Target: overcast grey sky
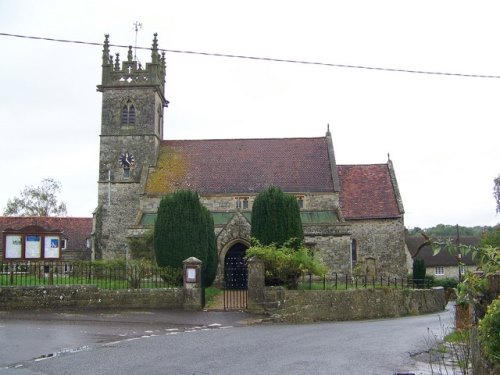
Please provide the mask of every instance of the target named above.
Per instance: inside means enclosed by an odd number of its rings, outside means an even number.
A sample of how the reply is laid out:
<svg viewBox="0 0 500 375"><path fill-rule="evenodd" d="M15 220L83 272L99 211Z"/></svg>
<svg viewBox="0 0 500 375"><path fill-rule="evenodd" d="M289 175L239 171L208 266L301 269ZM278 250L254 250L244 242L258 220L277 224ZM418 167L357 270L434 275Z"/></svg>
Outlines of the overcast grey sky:
<svg viewBox="0 0 500 375"><path fill-rule="evenodd" d="M165 110L165 139L303 137L323 137L329 123L338 164L386 163L388 152L394 164L406 212L405 222L408 227L429 227L437 224L494 225L499 222L493 196L493 179L500 174L500 79L421 74L247 60L167 52L166 94L171 106ZM496 1L386 1L258 1L82 1L0 0L0 32L102 43L107 32L113 45L135 45L134 21L144 24L137 37L138 46L150 48L154 32L158 33L159 47L165 49L266 57L396 69L500 76L500 3ZM66 202L70 216L90 216L96 207L101 98L96 88L101 76L101 46L60 43L0 36L1 65L0 136L0 159L3 163L0 202L1 209L27 185L38 185L45 176L62 182L61 199ZM136 53L143 64L150 60L149 50ZM126 49L112 47L112 51L126 57Z"/></svg>

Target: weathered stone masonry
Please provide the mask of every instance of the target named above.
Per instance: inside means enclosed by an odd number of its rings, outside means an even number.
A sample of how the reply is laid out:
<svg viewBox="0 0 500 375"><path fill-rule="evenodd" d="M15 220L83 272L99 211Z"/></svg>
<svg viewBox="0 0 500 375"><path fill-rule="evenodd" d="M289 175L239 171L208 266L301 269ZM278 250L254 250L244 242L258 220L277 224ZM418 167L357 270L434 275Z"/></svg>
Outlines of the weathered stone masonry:
<svg viewBox="0 0 500 375"><path fill-rule="evenodd" d="M161 197L178 189L190 189L198 192L201 201L213 214L219 254L218 280L222 280L225 257L235 245L248 247L250 243L251 211L253 201L258 193L271 185L280 186L284 192L297 196L303 206L301 210L306 243L329 266L329 275L335 272L340 276L353 273L353 268L367 270L375 275L400 277L406 275L406 262L404 238L404 211L392 163L373 165L337 165L330 130L324 137L310 138L200 140L163 140L163 111L168 103L164 96L166 64L164 55L160 56L155 35L151 52L151 61L143 68L133 60L130 47L125 61L110 56L108 36L104 43L102 61L103 77L98 89L102 94L102 115L98 191L98 206L94 215L93 254L95 258L110 259L127 256L127 238L141 235L152 226ZM128 169L119 164L118 159L125 152L135 155L135 163ZM123 107L134 106L134 122L123 124ZM356 253L353 258L353 245Z"/></svg>

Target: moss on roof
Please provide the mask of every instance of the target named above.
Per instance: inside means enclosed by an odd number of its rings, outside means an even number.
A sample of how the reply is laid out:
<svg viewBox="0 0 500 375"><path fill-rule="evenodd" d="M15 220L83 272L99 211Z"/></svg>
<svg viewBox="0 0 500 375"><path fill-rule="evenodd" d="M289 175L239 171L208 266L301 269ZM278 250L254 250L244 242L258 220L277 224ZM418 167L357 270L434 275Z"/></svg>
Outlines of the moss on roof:
<svg viewBox="0 0 500 375"><path fill-rule="evenodd" d="M185 178L187 170L187 160L184 155L170 147L164 147L161 148L156 167L149 174L146 185L146 193L151 194L167 194L173 192L179 188Z"/></svg>

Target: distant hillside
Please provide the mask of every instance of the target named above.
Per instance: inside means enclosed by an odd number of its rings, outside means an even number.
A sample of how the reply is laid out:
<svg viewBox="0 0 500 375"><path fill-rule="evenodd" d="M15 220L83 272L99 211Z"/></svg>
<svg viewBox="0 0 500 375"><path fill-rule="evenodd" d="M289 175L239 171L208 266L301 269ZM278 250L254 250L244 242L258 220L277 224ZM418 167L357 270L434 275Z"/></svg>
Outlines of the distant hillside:
<svg viewBox="0 0 500 375"><path fill-rule="evenodd" d="M408 229L408 234L411 236L417 235L423 232L432 237L444 236L457 237L457 225L450 225L438 224L437 226L429 228L421 228L417 227ZM494 229L490 226L482 226L468 227L458 226L458 232L460 236L472 236L479 237L483 232L488 231Z"/></svg>

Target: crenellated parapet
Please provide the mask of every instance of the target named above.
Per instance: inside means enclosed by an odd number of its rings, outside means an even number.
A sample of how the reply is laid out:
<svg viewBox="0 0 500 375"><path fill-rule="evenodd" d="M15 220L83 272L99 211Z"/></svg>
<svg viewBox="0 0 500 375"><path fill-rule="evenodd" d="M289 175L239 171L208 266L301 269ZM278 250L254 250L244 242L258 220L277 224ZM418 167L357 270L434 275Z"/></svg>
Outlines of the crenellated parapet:
<svg viewBox="0 0 500 375"><path fill-rule="evenodd" d="M139 86L155 86L163 96L164 92L166 69L166 61L164 51L160 54L158 47L157 35L155 32L151 52L151 62L146 63L146 67L144 69L141 64L133 60L132 46L129 46L126 60L120 62L120 54L116 53L114 57L110 52L109 35L105 35L105 40L103 45L102 64L102 80L101 84L97 86L97 90L101 92L106 88L110 88Z"/></svg>

